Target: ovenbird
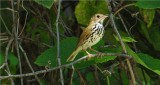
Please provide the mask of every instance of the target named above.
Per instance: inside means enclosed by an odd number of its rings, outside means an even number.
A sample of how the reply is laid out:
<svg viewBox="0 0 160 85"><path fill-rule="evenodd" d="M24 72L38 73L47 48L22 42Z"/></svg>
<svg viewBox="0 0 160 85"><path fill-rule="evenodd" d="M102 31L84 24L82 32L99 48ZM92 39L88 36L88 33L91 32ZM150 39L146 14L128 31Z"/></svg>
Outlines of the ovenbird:
<svg viewBox="0 0 160 85"><path fill-rule="evenodd" d="M88 48L92 49L91 47L100 41L100 40L103 36L104 32L103 22L106 17L108 17L108 16L101 14L95 14L90 20L90 22L88 26L84 29L81 35L76 49L75 50L70 56L67 60L68 61L73 61L78 53L82 50L83 50L89 55L91 54L85 50Z"/></svg>

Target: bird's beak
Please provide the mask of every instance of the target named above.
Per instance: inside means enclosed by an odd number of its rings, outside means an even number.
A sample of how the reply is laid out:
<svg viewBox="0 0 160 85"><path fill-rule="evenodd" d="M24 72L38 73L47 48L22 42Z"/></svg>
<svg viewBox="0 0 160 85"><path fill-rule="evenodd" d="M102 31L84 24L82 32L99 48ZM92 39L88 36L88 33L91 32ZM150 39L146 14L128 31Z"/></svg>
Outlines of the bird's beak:
<svg viewBox="0 0 160 85"><path fill-rule="evenodd" d="M104 15L103 19L104 17L104 19L108 17L108 15Z"/></svg>
<svg viewBox="0 0 160 85"><path fill-rule="evenodd" d="M102 21L109 16L105 15L101 18Z"/></svg>

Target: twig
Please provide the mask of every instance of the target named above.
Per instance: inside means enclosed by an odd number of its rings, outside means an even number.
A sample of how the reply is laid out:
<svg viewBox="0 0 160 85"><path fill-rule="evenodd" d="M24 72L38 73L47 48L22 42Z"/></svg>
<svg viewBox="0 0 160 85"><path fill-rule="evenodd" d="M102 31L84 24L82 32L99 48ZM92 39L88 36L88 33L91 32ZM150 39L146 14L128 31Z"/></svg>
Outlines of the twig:
<svg viewBox="0 0 160 85"><path fill-rule="evenodd" d="M70 30L71 31L69 27L68 28L66 24L65 24L63 19L61 18L63 17L59 17L60 19L60 24L63 26L64 30L70 34L71 34ZM59 14L57 12L57 8L55 3L53 7L53 8L56 14Z"/></svg>
<svg viewBox="0 0 160 85"><path fill-rule="evenodd" d="M20 36L23 32L24 29L26 25L27 15L28 17L28 12L24 6L23 5L23 0L22 1L22 7L26 12L26 14L23 27L19 35Z"/></svg>
<svg viewBox="0 0 160 85"><path fill-rule="evenodd" d="M59 0L58 7L58 12L56 20L56 26L57 40L57 56L59 68L61 65L60 52L60 44L59 46L60 41L59 43L60 40L59 37L60 39L59 34L59 25L58 21L59 23L60 12L61 4L61 0ZM64 85L63 75L62 70L62 68L58 69L60 70L60 80L62 85Z"/></svg>
<svg viewBox="0 0 160 85"><path fill-rule="evenodd" d="M2 22L3 23L5 28L6 28L6 30L10 36L12 35L10 31L4 21L2 17L1 16L0 14L0 18Z"/></svg>
<svg viewBox="0 0 160 85"><path fill-rule="evenodd" d="M19 47L23 54L27 63L33 74L35 74L35 78L36 78L39 84L41 84L41 82L37 75L35 73L33 69L27 56L26 53L21 46L20 44Z"/></svg>
<svg viewBox="0 0 160 85"><path fill-rule="evenodd" d="M1 70L6 64L7 63L3 63L0 67Z"/></svg>
<svg viewBox="0 0 160 85"><path fill-rule="evenodd" d="M116 15L117 14L125 8L130 6L134 6L136 4L128 4L126 5L121 7L120 9L116 10L117 11L113 14ZM108 25L110 21L110 18L105 25L104 27L105 29Z"/></svg>
<svg viewBox="0 0 160 85"><path fill-rule="evenodd" d="M115 24L114 17L113 19L112 9L110 3L110 2L111 1L107 0L106 1L108 5L108 8L110 12L110 17L112 24L111 24L114 30L117 35L121 45L124 53L127 53L127 51L123 42L119 33ZM134 74L130 63L129 59L126 59L129 70L131 76L132 82L133 85L137 84L136 83Z"/></svg>
<svg viewBox="0 0 160 85"><path fill-rule="evenodd" d="M126 54L122 54L108 53L103 53L101 57L96 57L100 55L98 54L92 54L92 56L85 56L78 59L68 64L66 64L59 66L49 69L42 70L40 71L36 71L34 74L33 72L31 73L21 74L17 75L19 74L15 75L4 76L0 76L0 80L10 78L16 78L23 77L32 76L44 73L54 71L52 70L56 70L62 68L66 68L67 66L67 68L74 65L75 64L81 61L85 60L89 58L98 58L112 56L119 56L126 57L130 58L131 56Z"/></svg>
<svg viewBox="0 0 160 85"><path fill-rule="evenodd" d="M8 55L9 49L13 41L13 38L11 38L8 43L5 51L5 60L7 72L9 72L9 77L11 75L10 72L9 66L8 65L8 61L7 63L8 59ZM11 82L12 85L14 85L14 82L12 78L10 78Z"/></svg>
<svg viewBox="0 0 160 85"><path fill-rule="evenodd" d="M95 72L94 70L94 76L96 85L101 85L100 82L100 81L98 73L98 68L96 67L98 67L95 63L94 68Z"/></svg>
<svg viewBox="0 0 160 85"><path fill-rule="evenodd" d="M135 4L128 4L121 7L121 8L117 10L114 14L115 15L125 8L131 6L135 6Z"/></svg>
<svg viewBox="0 0 160 85"><path fill-rule="evenodd" d="M72 85L73 75L74 77L74 72L75 70L73 65L72 64L72 69L71 76L70 80L69 85Z"/></svg>
<svg viewBox="0 0 160 85"><path fill-rule="evenodd" d="M19 64L18 62L19 66L20 74L22 74L22 70L21 59L19 49L18 35L18 31L15 31L18 30L19 24L19 18L17 21L17 27L13 27L14 40L15 42L16 48L18 59ZM23 85L23 78L21 76L20 81L21 79L21 85ZM16 28L17 28L18 29L16 29Z"/></svg>

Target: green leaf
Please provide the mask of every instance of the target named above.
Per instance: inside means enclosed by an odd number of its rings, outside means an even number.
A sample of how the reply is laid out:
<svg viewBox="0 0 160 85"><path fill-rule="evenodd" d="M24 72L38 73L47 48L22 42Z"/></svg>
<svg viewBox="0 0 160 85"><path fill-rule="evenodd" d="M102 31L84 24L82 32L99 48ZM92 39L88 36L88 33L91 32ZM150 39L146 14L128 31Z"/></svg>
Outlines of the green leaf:
<svg viewBox="0 0 160 85"><path fill-rule="evenodd" d="M12 53L9 53L8 55L9 63L10 61L9 68L12 69L11 72L13 74L15 74L17 69L16 67L18 64L18 60L16 56Z"/></svg>
<svg viewBox="0 0 160 85"><path fill-rule="evenodd" d="M39 56L38 57L35 62L35 64L40 65L38 66L43 66L50 65L48 66L53 67L57 66L57 46L53 46L53 47L48 49ZM76 47L77 38L76 38L70 37L72 38L67 38L61 41L60 44L60 55L62 64L65 64L68 57L73 51Z"/></svg>
<svg viewBox="0 0 160 85"><path fill-rule="evenodd" d="M104 53L119 53L119 55L122 51L122 48L120 47L113 47L115 48L111 47L107 47L105 48L101 48L101 51ZM104 56L101 58L95 58L95 62L98 63L102 63L107 62L111 60L113 60L118 56Z"/></svg>
<svg viewBox="0 0 160 85"><path fill-rule="evenodd" d="M138 0L136 4L134 4L140 8L147 9L153 9L160 8L160 0Z"/></svg>
<svg viewBox="0 0 160 85"><path fill-rule="evenodd" d="M4 56L0 51L0 67L4 62Z"/></svg>
<svg viewBox="0 0 160 85"><path fill-rule="evenodd" d="M92 16L97 13L107 14L108 12L107 5L105 1L99 1L95 0L89 1L80 0L77 6L76 5L75 14L78 21L78 23L85 25L87 25L89 22L91 18L91 16Z"/></svg>
<svg viewBox="0 0 160 85"><path fill-rule="evenodd" d="M152 24L155 14L155 10L153 9L143 9L140 11L142 15L145 22L147 23L147 27L150 28Z"/></svg>
<svg viewBox="0 0 160 85"><path fill-rule="evenodd" d="M38 57L35 62L35 64L39 65L40 66L46 66L53 67L57 66L57 46L52 46L54 47L50 48L44 52L39 56ZM61 41L60 42L60 55L62 64L70 63L71 62L66 62L67 59L74 50L75 50L77 42L78 42L78 39L73 37L69 38L67 38ZM113 55L112 57L101 58L103 59L103 62L101 59L97 62L95 62L95 59L93 59L85 61L80 62L76 64L75 63L75 68L84 68L96 63L104 62L114 59ZM87 55L85 52L81 51L76 57L75 60ZM94 46L92 47L98 49L98 47L102 46L103 44L104 46L104 41L102 40ZM96 53L92 51L88 49L89 52L92 53Z"/></svg>
<svg viewBox="0 0 160 85"><path fill-rule="evenodd" d="M156 26L153 26L153 28L149 29L150 42L154 47L157 51L160 51L160 30L158 25L154 25Z"/></svg>
<svg viewBox="0 0 160 85"><path fill-rule="evenodd" d="M136 40L130 37L121 36L123 42L138 42ZM115 35L114 36L117 41L119 41L118 37Z"/></svg>
<svg viewBox="0 0 160 85"><path fill-rule="evenodd" d="M156 59L155 59L152 57L146 54L140 53L136 53L130 49L130 48L127 44L126 46L128 54L131 54L129 55L133 56L133 58L135 61L136 62L140 64L146 68L160 75L160 67L159 69L160 64L160 60Z"/></svg>
<svg viewBox="0 0 160 85"><path fill-rule="evenodd" d="M115 56L102 56L104 57L95 59L95 62L98 63L103 63L108 61L113 60L117 57Z"/></svg>
<svg viewBox="0 0 160 85"><path fill-rule="evenodd" d="M18 59L17 58L13 53L9 53L8 56L8 58L10 62L10 66L11 66L15 67L18 63Z"/></svg>
<svg viewBox="0 0 160 85"><path fill-rule="evenodd" d="M156 59L151 56L147 54L142 53L138 53L139 58L143 61L138 63L140 63L140 64L152 71L158 74L159 76L160 74L160 67L159 69L160 64L160 60L158 59Z"/></svg>
<svg viewBox="0 0 160 85"><path fill-rule="evenodd" d="M87 81L91 82L92 81L94 80L94 76L92 75L95 75L91 72L90 72L86 74L86 77Z"/></svg>
<svg viewBox="0 0 160 85"><path fill-rule="evenodd" d="M57 65L57 61L55 60L57 60L56 55L56 49L57 48L54 47L50 48L44 52L39 56L38 57L34 63L40 66L44 66L53 67Z"/></svg>
<svg viewBox="0 0 160 85"><path fill-rule="evenodd" d="M159 34L160 30L158 26L159 25L155 25L151 26L151 27L148 31L147 28L143 22L141 22L141 27L140 31L146 38L149 42L149 43L153 45L156 50L160 51L160 42L159 44L160 40L160 32Z"/></svg>
<svg viewBox="0 0 160 85"><path fill-rule="evenodd" d="M10 70L12 74L15 74L16 72L16 68L17 70L16 66L18 65L18 59L17 58L13 53L9 52L8 54L9 68L12 70ZM0 67L5 61L5 57L3 52L0 52Z"/></svg>
<svg viewBox="0 0 160 85"><path fill-rule="evenodd" d="M140 29L139 29L142 34L146 37L149 42L151 41L149 35L147 28L144 22L140 21Z"/></svg>
<svg viewBox="0 0 160 85"><path fill-rule="evenodd" d="M33 0L44 7L48 8L49 10L51 8L54 2L54 0Z"/></svg>

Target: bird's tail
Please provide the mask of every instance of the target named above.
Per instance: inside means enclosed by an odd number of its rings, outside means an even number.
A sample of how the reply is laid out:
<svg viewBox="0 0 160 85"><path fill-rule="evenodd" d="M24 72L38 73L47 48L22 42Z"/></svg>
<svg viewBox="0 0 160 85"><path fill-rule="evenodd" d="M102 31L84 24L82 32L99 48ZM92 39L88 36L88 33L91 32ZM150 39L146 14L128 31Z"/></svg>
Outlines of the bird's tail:
<svg viewBox="0 0 160 85"><path fill-rule="evenodd" d="M77 55L80 51L82 49L78 48L69 56L69 59L68 57L67 62L72 61L74 60Z"/></svg>

